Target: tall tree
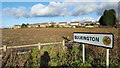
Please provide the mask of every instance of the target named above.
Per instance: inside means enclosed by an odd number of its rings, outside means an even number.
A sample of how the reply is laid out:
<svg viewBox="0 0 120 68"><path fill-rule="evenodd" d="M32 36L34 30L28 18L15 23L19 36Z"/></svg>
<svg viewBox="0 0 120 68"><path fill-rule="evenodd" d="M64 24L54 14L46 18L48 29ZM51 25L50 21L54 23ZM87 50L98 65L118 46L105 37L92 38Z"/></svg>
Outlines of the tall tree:
<svg viewBox="0 0 120 68"><path fill-rule="evenodd" d="M116 13L114 9L108 9L110 10L105 10L103 14L99 20L100 25L108 26L106 25L111 26L115 25L116 19Z"/></svg>

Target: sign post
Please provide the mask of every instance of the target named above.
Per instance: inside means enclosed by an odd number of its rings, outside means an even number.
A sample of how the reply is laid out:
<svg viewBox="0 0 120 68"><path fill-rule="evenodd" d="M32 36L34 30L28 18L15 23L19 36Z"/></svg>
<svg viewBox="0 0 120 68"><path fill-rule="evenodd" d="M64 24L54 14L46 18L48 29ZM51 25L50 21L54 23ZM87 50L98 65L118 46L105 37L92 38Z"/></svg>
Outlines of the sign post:
<svg viewBox="0 0 120 68"><path fill-rule="evenodd" d="M109 49L112 49L114 44L114 35L111 33L84 33L78 32L74 32L74 42L82 43L83 45L83 63L85 63L85 45L83 44L88 44L100 47L108 48L106 50L106 66L109 67Z"/></svg>
<svg viewBox="0 0 120 68"><path fill-rule="evenodd" d="M85 46L86 45L82 44L83 48L83 63L85 63Z"/></svg>
<svg viewBox="0 0 120 68"><path fill-rule="evenodd" d="M106 66L109 67L109 49L105 49L107 50L106 53Z"/></svg>

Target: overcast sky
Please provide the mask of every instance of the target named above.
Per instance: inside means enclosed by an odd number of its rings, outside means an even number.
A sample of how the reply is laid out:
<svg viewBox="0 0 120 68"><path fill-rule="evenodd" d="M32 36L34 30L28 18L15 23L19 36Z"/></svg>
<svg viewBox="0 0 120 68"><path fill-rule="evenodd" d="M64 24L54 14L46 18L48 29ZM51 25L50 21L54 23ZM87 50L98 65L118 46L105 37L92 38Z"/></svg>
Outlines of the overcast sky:
<svg viewBox="0 0 120 68"><path fill-rule="evenodd" d="M64 0L66 1L59 2L57 0L52 1L53 0L46 2L24 2L21 0L21 2L15 2L14 0L8 1L9 0L4 0L2 3L2 7L1 7L0 8L2 8L2 25L4 27L13 27L11 26L20 24L21 25L23 23L29 23L31 24L34 23L52 22L51 21L57 22L68 21L66 22L74 21L78 21L82 22L87 21L93 21L93 22L98 20L102 14L103 14L104 10L109 9L115 9L117 11L118 6L118 2L117 1L119 0L109 0L109 3L107 0L107 2L97 0L98 1L94 0L90 1L88 0L85 2L83 2L84 1L86 0L72 0L71 2L68 0ZM36 1L38 0L34 0ZM58 2L54 2L56 1ZM81 3L80 1L81 1L82 1ZM0 4L1 5L1 2Z"/></svg>

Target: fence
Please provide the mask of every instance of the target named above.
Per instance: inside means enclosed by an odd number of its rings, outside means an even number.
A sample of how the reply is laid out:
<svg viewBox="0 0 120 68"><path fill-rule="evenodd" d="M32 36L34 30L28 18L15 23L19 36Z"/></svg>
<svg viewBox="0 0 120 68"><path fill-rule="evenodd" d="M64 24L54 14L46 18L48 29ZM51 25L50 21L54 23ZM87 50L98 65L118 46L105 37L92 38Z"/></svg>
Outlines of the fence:
<svg viewBox="0 0 120 68"><path fill-rule="evenodd" d="M3 47L0 47L1 50L2 48L5 53L7 50L8 49L20 48L29 47L38 46L38 49L41 49L41 46L47 45L51 45L54 44L52 45L59 44L63 44L61 45L65 46L65 40L62 41L64 42L60 42L48 43L41 43L35 44L25 45L13 46L9 46L3 45Z"/></svg>

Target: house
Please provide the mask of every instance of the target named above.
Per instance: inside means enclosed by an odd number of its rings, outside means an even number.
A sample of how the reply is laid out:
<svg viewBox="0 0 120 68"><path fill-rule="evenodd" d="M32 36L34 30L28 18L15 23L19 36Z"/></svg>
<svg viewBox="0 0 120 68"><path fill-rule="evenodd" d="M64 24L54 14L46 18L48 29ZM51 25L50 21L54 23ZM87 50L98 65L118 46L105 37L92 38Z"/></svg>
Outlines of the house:
<svg viewBox="0 0 120 68"><path fill-rule="evenodd" d="M21 28L21 25L15 25L14 24L13 29L17 29Z"/></svg>
<svg viewBox="0 0 120 68"><path fill-rule="evenodd" d="M54 22L52 22L48 24L50 25L48 26L53 27L57 27L57 24Z"/></svg>
<svg viewBox="0 0 120 68"><path fill-rule="evenodd" d="M30 28L34 28L45 27L49 26L49 24L47 23L36 23L34 24L30 24L26 27Z"/></svg>
<svg viewBox="0 0 120 68"><path fill-rule="evenodd" d="M85 27L88 28L96 28L100 26L100 23L96 21L97 22L86 22L85 25L86 23Z"/></svg>
<svg viewBox="0 0 120 68"><path fill-rule="evenodd" d="M71 27L77 28L75 27L78 27L82 25L78 22L72 22L70 23Z"/></svg>
<svg viewBox="0 0 120 68"><path fill-rule="evenodd" d="M85 27L86 25L87 24L81 23L81 27Z"/></svg>
<svg viewBox="0 0 120 68"><path fill-rule="evenodd" d="M97 21L96 23L95 21L95 25L99 25L101 24Z"/></svg>
<svg viewBox="0 0 120 68"><path fill-rule="evenodd" d="M59 22L58 26L59 24L59 27L66 27L68 25L67 22Z"/></svg>
<svg viewBox="0 0 120 68"><path fill-rule="evenodd" d="M71 27L70 22L69 24L67 24L63 27Z"/></svg>
<svg viewBox="0 0 120 68"><path fill-rule="evenodd" d="M34 23L36 24L30 24L26 26L29 28L36 28L40 27L40 23Z"/></svg>
<svg viewBox="0 0 120 68"><path fill-rule="evenodd" d="M29 28L32 28L33 26L34 25L30 24L26 26Z"/></svg>
<svg viewBox="0 0 120 68"><path fill-rule="evenodd" d="M87 21L83 23L85 24L84 25L88 26L88 25L92 24L92 21Z"/></svg>
<svg viewBox="0 0 120 68"><path fill-rule="evenodd" d="M49 27L49 23L40 23L40 27Z"/></svg>
<svg viewBox="0 0 120 68"><path fill-rule="evenodd" d="M96 22L94 26L95 27L100 27L100 23L98 22Z"/></svg>

